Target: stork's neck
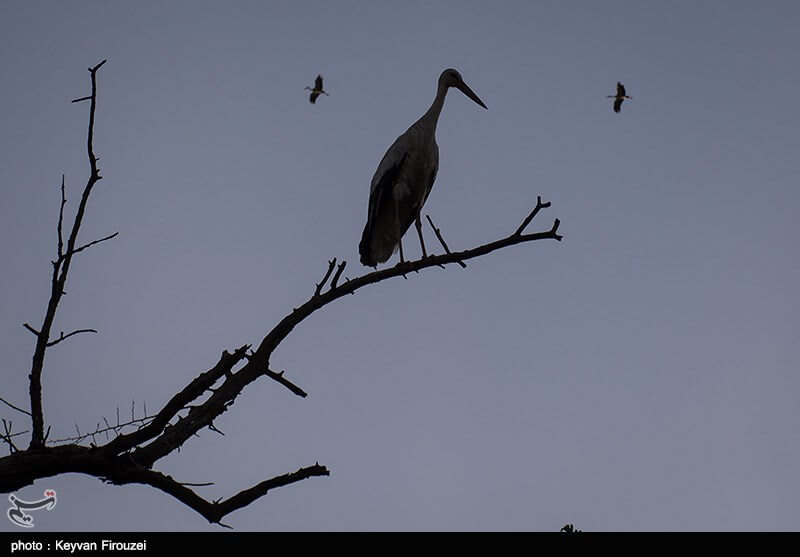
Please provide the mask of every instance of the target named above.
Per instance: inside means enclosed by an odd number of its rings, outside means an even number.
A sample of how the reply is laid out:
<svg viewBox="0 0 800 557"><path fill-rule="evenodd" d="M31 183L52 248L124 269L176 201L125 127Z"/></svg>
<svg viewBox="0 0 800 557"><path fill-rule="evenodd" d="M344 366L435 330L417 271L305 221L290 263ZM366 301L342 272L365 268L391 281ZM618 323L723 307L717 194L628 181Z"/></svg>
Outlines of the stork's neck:
<svg viewBox="0 0 800 557"><path fill-rule="evenodd" d="M426 127L433 133L435 132L438 121L448 89L447 86L440 84L438 87L436 96L432 104L426 113L418 120L417 124Z"/></svg>

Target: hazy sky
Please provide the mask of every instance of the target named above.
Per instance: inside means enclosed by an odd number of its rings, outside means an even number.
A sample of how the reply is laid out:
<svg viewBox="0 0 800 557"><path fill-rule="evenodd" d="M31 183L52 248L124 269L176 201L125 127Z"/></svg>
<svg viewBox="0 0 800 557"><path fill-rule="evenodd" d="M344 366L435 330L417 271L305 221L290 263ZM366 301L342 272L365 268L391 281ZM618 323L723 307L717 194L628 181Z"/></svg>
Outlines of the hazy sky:
<svg viewBox="0 0 800 557"><path fill-rule="evenodd" d="M345 258L349 278L365 272L357 253L373 173L389 144L429 107L441 70L454 66L490 110L451 90L439 123L440 170L425 210L459 251L504 236L517 227L539 195L554 204L530 225L547 230L558 216L565 239L516 246L468 263L383 282L332 304L298 327L273 355L272 364L311 394L303 400L266 378L251 385L216 423L226 436L206 431L155 466L181 481L216 483L197 490L209 499L227 497L264 479L321 462L332 474L282 488L224 520L239 530L557 530L567 521L584 530L797 530L800 519L800 374L799 314L800 100L800 3L791 1L471 2L39 2L2 0L0 6L0 351L3 356L0 396L25 406L34 338L21 324L41 325L49 289L61 175L66 174L70 218L88 173L85 143L88 104L68 101L89 94L88 67L108 58L100 73L95 147L103 177L94 192L80 240L87 241L119 231L119 238L77 255L54 331L92 327L100 334L78 336L48 351L44 379L45 416L53 438L67 437L132 409L154 411L187 382L216 363L222 350L259 342L275 323L310 295L332 257ZM190 509L150 487L109 487L93 477L69 475L39 481L16 494L34 500L48 487L58 491L58 507L35 515L39 530L219 530ZM320 72L330 94L311 106L305 89ZM616 115L608 98L619 80L633 97ZM3 406L0 415L28 430L25 417ZM412 229L405 253L416 258L420 250Z"/></svg>

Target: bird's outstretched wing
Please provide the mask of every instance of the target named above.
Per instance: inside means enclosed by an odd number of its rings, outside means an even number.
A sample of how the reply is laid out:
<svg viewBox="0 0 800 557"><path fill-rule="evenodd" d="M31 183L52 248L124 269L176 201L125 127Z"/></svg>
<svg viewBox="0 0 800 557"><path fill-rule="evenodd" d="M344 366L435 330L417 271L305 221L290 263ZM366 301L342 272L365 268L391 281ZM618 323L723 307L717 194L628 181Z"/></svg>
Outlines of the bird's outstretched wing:
<svg viewBox="0 0 800 557"><path fill-rule="evenodd" d="M321 75L318 75L315 81L315 90L323 91L323 79Z"/></svg>
<svg viewBox="0 0 800 557"><path fill-rule="evenodd" d="M613 108L614 112L619 113L621 108L621 105L624 99L620 97L617 97L614 103Z"/></svg>
<svg viewBox="0 0 800 557"><path fill-rule="evenodd" d="M316 99L318 98L320 94L317 90L313 91L312 92L309 99L312 104L315 104Z"/></svg>
<svg viewBox="0 0 800 557"><path fill-rule="evenodd" d="M621 82L617 82L617 96L626 96L626 91L624 86Z"/></svg>

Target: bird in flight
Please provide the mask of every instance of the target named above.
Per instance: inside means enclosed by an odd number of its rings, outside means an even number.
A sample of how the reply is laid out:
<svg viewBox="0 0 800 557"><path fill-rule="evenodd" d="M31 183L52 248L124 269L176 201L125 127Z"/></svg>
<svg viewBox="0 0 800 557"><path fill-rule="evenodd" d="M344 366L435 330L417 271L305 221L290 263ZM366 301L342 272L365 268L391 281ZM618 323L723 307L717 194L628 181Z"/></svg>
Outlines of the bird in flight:
<svg viewBox="0 0 800 557"><path fill-rule="evenodd" d="M626 95L626 91L624 86L621 82L617 82L617 90L616 95L610 95L605 98L613 98L615 99L613 107L614 112L619 113L621 109L622 102L626 99L633 99L633 97Z"/></svg>
<svg viewBox="0 0 800 557"><path fill-rule="evenodd" d="M329 94L323 90L323 79L321 75L318 75L316 78L314 87L313 88L306 86L305 89L311 91L309 99L312 104L315 104L317 98L322 94L329 96Z"/></svg>
<svg viewBox="0 0 800 557"><path fill-rule="evenodd" d="M487 108L481 99L466 84L456 69L447 69L439 76L436 96L428 111L406 131L395 140L382 159L372 179L369 198L367 220L359 246L360 261L363 265L373 267L388 260L395 251L399 249L401 263L405 262L401 239L414 221L418 233L423 258L427 257L422 233L421 210L433 186L438 170L439 152L435 137L436 127L448 89L455 87L480 106Z"/></svg>

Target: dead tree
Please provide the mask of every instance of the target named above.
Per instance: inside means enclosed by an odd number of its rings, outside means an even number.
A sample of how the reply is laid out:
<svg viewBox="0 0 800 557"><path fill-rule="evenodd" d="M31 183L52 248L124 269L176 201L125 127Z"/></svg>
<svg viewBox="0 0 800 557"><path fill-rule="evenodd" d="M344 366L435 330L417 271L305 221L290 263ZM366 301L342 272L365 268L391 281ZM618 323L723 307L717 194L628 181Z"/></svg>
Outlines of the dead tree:
<svg viewBox="0 0 800 557"><path fill-rule="evenodd" d="M273 489L315 476L329 476L328 468L318 463L265 480L226 499L207 501L190 488L198 485L183 483L154 469L156 462L177 449L203 428L214 429L214 421L234 403L238 395L251 383L262 377L271 379L301 398L308 394L292 381L269 366L272 353L300 322L335 300L370 285L431 267L458 264L465 268L465 261L512 245L546 239L560 240L558 218L549 230L526 234L525 229L539 212L551 205L538 197L535 206L514 232L503 238L461 252L451 252L438 229L429 221L445 252L368 273L353 279L342 279L346 261L331 260L323 277L307 300L295 308L270 330L257 346L245 343L231 352L223 351L219 361L193 379L153 414L136 418L132 408L131 419L121 423L118 410L116 421L98 425L94 432L63 439L48 440L50 429L46 424L42 398L42 380L47 349L77 334L97 332L89 327L54 335L53 326L74 257L86 249L116 237L115 233L79 246L77 240L91 194L101 179L93 143L97 93L97 75L106 60L89 69L91 80L91 94L71 102L89 101L87 144L90 172L71 227L64 225L66 197L63 175L61 183L61 201L57 226L57 252L52 264L51 292L42 324L37 328L27 323L23 325L36 339L29 379L29 409L0 398L0 402L30 420L30 430L14 432L13 421L4 419L0 437L11 453L0 459L0 492L11 493L40 479L71 472L87 474L114 485L145 484L165 492L195 510L212 523L221 524L226 515L251 503ZM18 444L26 435L30 438L27 448L19 448Z"/></svg>

